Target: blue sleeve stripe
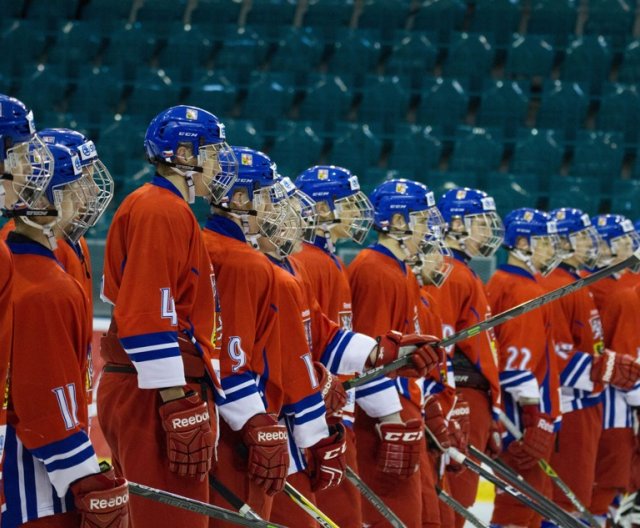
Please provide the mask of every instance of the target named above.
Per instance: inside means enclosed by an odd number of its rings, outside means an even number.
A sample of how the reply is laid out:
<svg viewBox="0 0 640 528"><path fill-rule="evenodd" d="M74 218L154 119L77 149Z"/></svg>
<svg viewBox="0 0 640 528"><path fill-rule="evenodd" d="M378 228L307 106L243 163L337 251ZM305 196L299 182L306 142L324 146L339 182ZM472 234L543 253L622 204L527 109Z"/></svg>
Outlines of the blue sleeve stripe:
<svg viewBox="0 0 640 528"><path fill-rule="evenodd" d="M256 384L256 380L254 376L250 372L246 372L246 373L234 375L226 376L220 380L221 385L226 394L235 390L239 390L243 388L250 383Z"/></svg>
<svg viewBox="0 0 640 528"><path fill-rule="evenodd" d="M78 448L90 440L88 436L84 431L78 431L70 436L35 449L30 449L30 451L35 457L45 461L45 463L54 457L63 456Z"/></svg>
<svg viewBox="0 0 640 528"><path fill-rule="evenodd" d="M308 410L304 413L294 415L294 425L300 425L312 421L322 416L327 412L323 401L316 406Z"/></svg>
<svg viewBox="0 0 640 528"><path fill-rule="evenodd" d="M499 374L500 382L500 386L504 389L516 386L535 379L531 373L527 371L510 371L504 372Z"/></svg>
<svg viewBox="0 0 640 528"><path fill-rule="evenodd" d="M180 351L177 345L169 347L157 350L150 350L145 352L133 353L128 350L126 350L131 360L138 363L157 360L174 357L180 357Z"/></svg>
<svg viewBox="0 0 640 528"><path fill-rule="evenodd" d="M387 378L382 380L374 385L365 385L356 389L356 398L362 398L370 395L375 394L389 388L395 386L393 380Z"/></svg>
<svg viewBox="0 0 640 528"><path fill-rule="evenodd" d="M570 362L563 371L560 378L561 380L561 385L566 386L571 386L575 385L590 363L588 355L583 353L575 353Z"/></svg>
<svg viewBox="0 0 640 528"><path fill-rule="evenodd" d="M326 366L329 371L333 373L337 372L345 350L350 340L350 332L339 330L331 341L329 342L324 351L321 358L321 362Z"/></svg>
<svg viewBox="0 0 640 528"><path fill-rule="evenodd" d="M175 344L177 347L178 340L178 336L177 332L159 332L155 333L144 334L123 338L120 339L122 346L127 350L135 351L136 349L149 347L156 348L160 345L167 344Z"/></svg>
<svg viewBox="0 0 640 528"><path fill-rule="evenodd" d="M283 406L282 412L286 414L291 414L300 415L310 408L315 408L319 404L324 405L323 399L319 392L316 392L294 403Z"/></svg>
<svg viewBox="0 0 640 528"><path fill-rule="evenodd" d="M259 394L257 386L253 383L239 390L230 393L225 391L225 397L223 405L234 402L255 394Z"/></svg>
<svg viewBox="0 0 640 528"><path fill-rule="evenodd" d="M50 473L57 470L68 469L79 464L96 455L92 445L90 443L85 449L68 458L56 460L56 461L49 464L45 464L46 469Z"/></svg>

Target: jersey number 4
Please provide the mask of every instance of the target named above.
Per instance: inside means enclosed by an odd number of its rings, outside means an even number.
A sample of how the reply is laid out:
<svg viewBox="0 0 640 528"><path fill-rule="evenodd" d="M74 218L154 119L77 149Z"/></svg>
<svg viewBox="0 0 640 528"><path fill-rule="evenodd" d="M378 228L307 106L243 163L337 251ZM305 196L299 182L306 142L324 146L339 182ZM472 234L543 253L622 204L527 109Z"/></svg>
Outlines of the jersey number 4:
<svg viewBox="0 0 640 528"><path fill-rule="evenodd" d="M161 317L167 319L171 319L171 325L176 326L178 322L178 318L177 313L175 307L175 302L171 292L170 288L161 288Z"/></svg>

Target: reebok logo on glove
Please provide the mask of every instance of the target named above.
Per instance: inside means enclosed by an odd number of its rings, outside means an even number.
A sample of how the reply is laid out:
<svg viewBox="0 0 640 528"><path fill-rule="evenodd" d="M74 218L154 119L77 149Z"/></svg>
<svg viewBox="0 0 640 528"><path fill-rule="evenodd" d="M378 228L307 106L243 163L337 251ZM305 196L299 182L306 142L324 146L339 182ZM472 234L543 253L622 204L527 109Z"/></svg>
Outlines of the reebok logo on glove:
<svg viewBox="0 0 640 528"><path fill-rule="evenodd" d="M537 424L537 427L547 432L552 433L554 432L554 428L553 424L542 418L540 418Z"/></svg>
<svg viewBox="0 0 640 528"><path fill-rule="evenodd" d="M423 435L422 429L418 431L403 432L395 431L385 431L383 439L384 441L397 442L399 441L404 442L414 442L422 439Z"/></svg>
<svg viewBox="0 0 640 528"><path fill-rule="evenodd" d="M203 413L190 416L187 418L173 418L171 422L173 429L177 430L182 428L186 428L209 421L210 417L208 411L203 412Z"/></svg>
<svg viewBox="0 0 640 528"><path fill-rule="evenodd" d="M114 498L105 499L91 498L89 504L90 509L94 511L97 510L113 509L115 507L120 507L125 505L128 501L129 496L128 491Z"/></svg>
<svg viewBox="0 0 640 528"><path fill-rule="evenodd" d="M280 440L284 441L288 440L288 435L286 431L279 430L274 432L258 432L257 437L258 442L280 441Z"/></svg>

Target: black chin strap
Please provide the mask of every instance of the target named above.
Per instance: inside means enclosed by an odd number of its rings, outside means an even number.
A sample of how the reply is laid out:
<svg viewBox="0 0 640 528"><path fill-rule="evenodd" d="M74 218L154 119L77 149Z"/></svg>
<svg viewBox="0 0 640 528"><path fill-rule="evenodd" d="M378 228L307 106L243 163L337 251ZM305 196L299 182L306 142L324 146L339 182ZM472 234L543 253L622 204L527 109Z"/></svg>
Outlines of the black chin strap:
<svg viewBox="0 0 640 528"><path fill-rule="evenodd" d="M57 217L59 212L55 209L30 209L8 210L2 210L2 216L7 218L28 217L46 217L50 216Z"/></svg>
<svg viewBox="0 0 640 528"><path fill-rule="evenodd" d="M0 175L0 178L1 180L12 181L15 179L11 173L3 172L1 177Z"/></svg>
<svg viewBox="0 0 640 528"><path fill-rule="evenodd" d="M201 173L205 170L200 166L195 166L187 165L171 162L164 160L160 159L155 161L156 164L178 169L184 171L188 171Z"/></svg>

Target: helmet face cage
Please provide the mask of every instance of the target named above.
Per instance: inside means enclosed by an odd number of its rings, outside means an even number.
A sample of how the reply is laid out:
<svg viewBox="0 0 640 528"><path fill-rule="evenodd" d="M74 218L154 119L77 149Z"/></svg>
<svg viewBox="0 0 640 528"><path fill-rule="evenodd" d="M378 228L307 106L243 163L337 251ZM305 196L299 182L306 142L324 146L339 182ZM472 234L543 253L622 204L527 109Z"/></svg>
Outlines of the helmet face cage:
<svg viewBox="0 0 640 528"><path fill-rule="evenodd" d="M557 234L549 234L545 235L530 236L530 243L531 259L534 266L541 275L545 277L551 273L562 261L562 252L560 248L560 239Z"/></svg>
<svg viewBox="0 0 640 528"><path fill-rule="evenodd" d="M35 134L30 141L18 144L8 149L5 164L5 171L13 175L12 187L17 199L16 205L23 205L29 208L34 208L44 193L53 175L54 169L54 159L49 149L39 136Z"/></svg>
<svg viewBox="0 0 640 528"><path fill-rule="evenodd" d="M638 247L640 247L640 237L636 231L630 231L617 237L611 239L609 244L612 256L614 260L621 261L629 258Z"/></svg>
<svg viewBox="0 0 640 528"><path fill-rule="evenodd" d="M198 150L198 165L204 169L203 180L209 171L207 169L211 168L211 175L210 180L205 182L210 192L210 198L215 203L219 203L225 196L231 188L236 180L238 175L238 164L233 149L225 142L223 141L218 143L200 146Z"/></svg>
<svg viewBox="0 0 640 528"><path fill-rule="evenodd" d="M504 226L500 217L495 211L465 215L464 220L466 235L463 240L465 252L471 257L476 256L481 256L488 257L493 256L504 240ZM470 245L468 241L474 242Z"/></svg>
<svg viewBox="0 0 640 528"><path fill-rule="evenodd" d="M335 217L344 225L349 236L352 240L360 244L363 243L373 223L374 215L374 209L369 199L361 190L354 194L334 201L335 213Z"/></svg>
<svg viewBox="0 0 640 528"><path fill-rule="evenodd" d="M301 239L312 244L315 240L316 231L318 224L318 215L316 207L316 202L307 195L298 189L289 194L289 202L290 206L300 219Z"/></svg>
<svg viewBox="0 0 640 528"><path fill-rule="evenodd" d="M566 239L570 247L570 253L563 256L563 259L575 257L579 260L580 264L588 268L593 268L599 260L600 246L599 236L594 226L588 226L586 228L569 234Z"/></svg>
<svg viewBox="0 0 640 528"><path fill-rule="evenodd" d="M425 237L419 246L417 258L421 264L421 272L428 277L429 281L438 288L442 286L451 272L453 267L450 261L453 258L451 250L446 246L442 240L434 237Z"/></svg>
<svg viewBox="0 0 640 528"><path fill-rule="evenodd" d="M292 215L285 191L280 183L276 182L268 187L264 187L253 192L253 207L256 217L256 221L261 236L265 237L277 246L279 241L281 241L288 236L286 232L288 217Z"/></svg>
<svg viewBox="0 0 640 528"><path fill-rule="evenodd" d="M86 232L90 228L95 226L113 198L114 190L114 181L105 165L100 160L96 159L89 163L85 163L82 168L83 174L86 178L89 185L88 192L88 203L80 210L70 226L66 230L66 236L71 242L76 243Z"/></svg>
<svg viewBox="0 0 640 528"><path fill-rule="evenodd" d="M414 239L418 244L426 237L433 237L442 240L445 232L446 224L439 210L435 205L423 210L409 213L409 228L411 231Z"/></svg>
<svg viewBox="0 0 640 528"><path fill-rule="evenodd" d="M83 173L79 179L52 188L53 201L53 205L58 212L55 224L62 229L64 235L68 237L68 232L75 231L75 225L77 220L91 204L95 199L96 192L95 185L87 173Z"/></svg>

